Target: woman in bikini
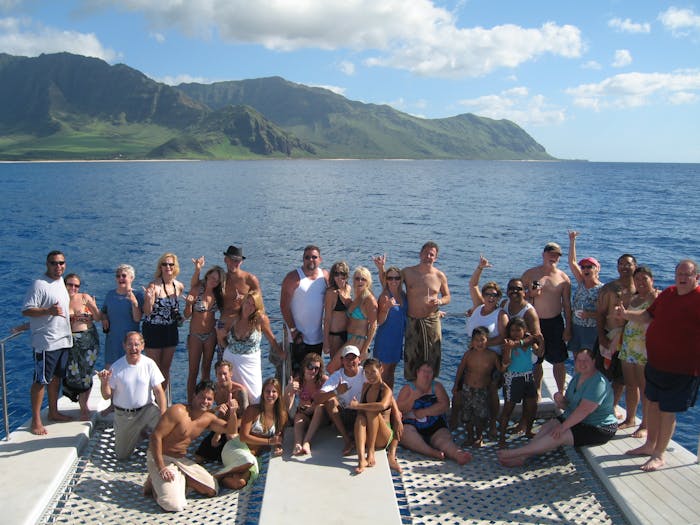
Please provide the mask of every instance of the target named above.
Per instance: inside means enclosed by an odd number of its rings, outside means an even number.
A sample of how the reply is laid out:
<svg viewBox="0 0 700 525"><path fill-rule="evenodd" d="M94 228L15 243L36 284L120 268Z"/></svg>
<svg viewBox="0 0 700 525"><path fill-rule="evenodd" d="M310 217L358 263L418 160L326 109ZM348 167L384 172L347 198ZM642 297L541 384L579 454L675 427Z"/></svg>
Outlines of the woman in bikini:
<svg viewBox="0 0 700 525"><path fill-rule="evenodd" d="M351 288L347 281L349 274L349 267L346 262L342 261L333 264L330 271L330 282L325 294L324 311L324 342L323 353L329 354L331 361L347 339L347 331L348 319L346 315L348 305L351 301Z"/></svg>
<svg viewBox="0 0 700 525"><path fill-rule="evenodd" d="M371 274L366 267L360 266L355 269L353 276L353 300L348 306L346 314L348 318L347 335L347 340L346 344L356 346L360 351L360 361L369 357L369 349L376 330L377 320L377 302L372 291L372 281ZM329 374L341 368L341 356L339 351L327 366Z"/></svg>
<svg viewBox="0 0 700 525"><path fill-rule="evenodd" d="M63 394L73 401L78 401L80 408L80 419L85 421L90 419L90 412L87 403L93 381L94 367L99 351L99 338L96 327L94 322L101 319L101 314L93 297L86 293L80 293L81 280L77 274L71 273L64 277L65 284L70 298L69 311L71 330L73 337L73 346L70 350L66 374L63 380Z"/></svg>
<svg viewBox="0 0 700 525"><path fill-rule="evenodd" d="M371 358L362 363L366 381L363 386L360 403L354 398L350 403L350 408L358 411L354 429L355 444L358 456L358 465L355 471L356 475L362 473L366 467L372 467L376 465L375 450L387 448L393 439L393 433L390 423L390 418L393 397L391 388L382 381L382 366L378 360Z"/></svg>
<svg viewBox="0 0 700 525"><path fill-rule="evenodd" d="M318 403L318 395L322 386L329 377L324 374L323 358L318 354L313 352L306 355L301 364L301 374L299 378L294 378L287 386L285 392L285 403L293 420L295 443L293 451L294 455L310 454L310 442L321 423L325 418L325 408L322 403Z"/></svg>
<svg viewBox="0 0 700 525"><path fill-rule="evenodd" d="M284 405L281 384L276 378L268 378L263 384L261 400L259 404L251 405L245 410L240 426L240 440L247 445L251 452L256 456L267 450L271 449L273 454L277 456L282 454L283 433L288 419L287 409Z"/></svg>
<svg viewBox="0 0 700 525"><path fill-rule="evenodd" d="M225 349L223 358L233 364L232 375L232 380L245 386L251 403L257 403L260 398L262 386L261 342L263 334L267 339L270 345L270 352L275 352L282 360L286 357L280 345L276 340L271 328L269 319L265 312L262 296L259 290L250 290L243 298L239 312L230 317L221 327L217 325L217 336L219 345Z"/></svg>
<svg viewBox="0 0 700 525"><path fill-rule="evenodd" d="M167 391L169 383L170 369L179 338L178 328L183 319L180 313L178 297L182 296L184 289L184 285L175 279L180 271L177 255L171 253L165 253L159 258L154 278L144 290L144 302L143 306L144 320L142 326L143 335L145 340L145 354L156 362L165 379L162 387Z"/></svg>
<svg viewBox="0 0 700 525"><path fill-rule="evenodd" d="M184 312L185 319L190 319L190 329L188 337L188 351L189 365L187 386L188 404L192 400L198 375L201 368L201 380L210 380L211 369L216 343L215 325L216 321L216 313L223 308L223 299L226 276L225 271L220 266L215 266L209 269L202 280L200 274L205 262L204 256L193 260L194 268L190 291L187 296Z"/></svg>

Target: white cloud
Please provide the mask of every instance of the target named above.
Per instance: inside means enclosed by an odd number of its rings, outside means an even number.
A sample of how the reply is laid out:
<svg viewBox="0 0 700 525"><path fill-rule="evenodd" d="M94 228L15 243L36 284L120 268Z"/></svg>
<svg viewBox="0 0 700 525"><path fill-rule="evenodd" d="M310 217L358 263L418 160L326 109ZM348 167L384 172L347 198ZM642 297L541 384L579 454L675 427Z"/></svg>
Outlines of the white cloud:
<svg viewBox="0 0 700 525"><path fill-rule="evenodd" d="M309 84L308 83L309 86L314 87L322 88L330 91L339 95L344 95L346 91L346 88L331 85Z"/></svg>
<svg viewBox="0 0 700 525"><path fill-rule="evenodd" d="M173 86L178 85L182 83L193 83L208 84L214 82L213 80L207 79L203 77L197 77L186 74L178 74L180 75L172 76L158 77L147 75L158 82Z"/></svg>
<svg viewBox="0 0 700 525"><path fill-rule="evenodd" d="M695 14L692 9L683 9L671 7L657 16L666 29L670 30L674 36L686 36L694 31L700 31L700 15Z"/></svg>
<svg viewBox="0 0 700 525"><path fill-rule="evenodd" d="M351 76L355 74L355 64L349 61L342 61L339 65L339 70L346 75Z"/></svg>
<svg viewBox="0 0 700 525"><path fill-rule="evenodd" d="M700 91L700 70L687 70L670 73L628 73L616 75L597 83L580 85L565 91L574 98L574 104L580 107L593 109L597 111L607 108L628 108L644 106L659 101L675 104L684 103L691 103L695 101L694 95Z"/></svg>
<svg viewBox="0 0 700 525"><path fill-rule="evenodd" d="M617 68L626 66L632 63L632 57L630 51L625 49L615 51L614 59L612 65L612 66Z"/></svg>
<svg viewBox="0 0 700 525"><path fill-rule="evenodd" d="M544 96L540 95L529 96L529 91L526 87L520 86L492 95L488 95L472 99L459 100L459 104L468 108L475 114L495 119L509 119L521 125L548 125L561 123L567 119L564 109L554 107L547 103Z"/></svg>
<svg viewBox="0 0 700 525"><path fill-rule="evenodd" d="M603 67L595 60L591 60L586 62L580 66L584 69L599 70Z"/></svg>
<svg viewBox="0 0 700 525"><path fill-rule="evenodd" d="M155 30L177 29L190 36L209 38L216 35L226 41L260 44L270 49L288 51L304 48L336 49L345 48L374 53L365 63L372 66L381 66L407 70L419 75L447 77L480 76L499 68L512 68L545 54L569 58L581 56L583 46L580 30L573 26L548 22L537 28L525 28L511 24L485 28L457 28L455 15L429 0L354 0L345 2L322 0L300 0L295 2L275 0L200 0L177 1L129 0L83 0L93 6L107 6L145 13Z"/></svg>
<svg viewBox="0 0 700 525"><path fill-rule="evenodd" d="M628 18L623 20L619 18L614 18L608 21L608 26L621 32L630 33L650 33L651 29L651 25L648 23L637 23L633 22Z"/></svg>
<svg viewBox="0 0 700 525"><path fill-rule="evenodd" d="M150 37L156 41L156 42L161 44L165 42L166 38L165 37L162 33L158 32L153 32L149 34Z"/></svg>
<svg viewBox="0 0 700 525"><path fill-rule="evenodd" d="M21 56L37 56L43 53L68 52L102 59L106 61L114 61L119 55L112 50L104 47L94 33L81 33L74 31L66 31L45 26L27 19L11 18L0 18L0 49L6 53Z"/></svg>

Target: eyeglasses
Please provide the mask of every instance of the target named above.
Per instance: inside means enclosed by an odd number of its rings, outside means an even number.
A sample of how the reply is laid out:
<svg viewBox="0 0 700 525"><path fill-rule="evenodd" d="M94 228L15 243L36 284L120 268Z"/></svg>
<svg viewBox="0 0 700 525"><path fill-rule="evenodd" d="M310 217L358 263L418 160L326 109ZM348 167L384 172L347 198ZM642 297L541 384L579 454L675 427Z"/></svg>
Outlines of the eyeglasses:
<svg viewBox="0 0 700 525"><path fill-rule="evenodd" d="M508 292L520 292L524 290L523 287L508 287Z"/></svg>
<svg viewBox="0 0 700 525"><path fill-rule="evenodd" d="M320 368L320 366L316 365L308 364L306 367L307 370L312 371L318 371Z"/></svg>
<svg viewBox="0 0 700 525"><path fill-rule="evenodd" d="M65 283L66 288L67 287L71 287L80 288L80 284L72 283Z"/></svg>
<svg viewBox="0 0 700 525"><path fill-rule="evenodd" d="M161 265L163 267L174 267L175 265L175 263L162 262Z"/></svg>
<svg viewBox="0 0 700 525"><path fill-rule="evenodd" d="M500 295L498 293L494 292L488 292L483 294L484 297L495 298L496 298Z"/></svg>
<svg viewBox="0 0 700 525"><path fill-rule="evenodd" d="M388 276L387 275L386 280L391 281L400 281L401 277L399 276Z"/></svg>
<svg viewBox="0 0 700 525"><path fill-rule="evenodd" d="M49 261L49 264L53 266L58 266L65 265L67 261L63 260L58 261L54 260L51 260L53 261Z"/></svg>
<svg viewBox="0 0 700 525"><path fill-rule="evenodd" d="M319 256L315 255L305 255L304 258L306 260L312 259L315 260L319 258Z"/></svg>
<svg viewBox="0 0 700 525"><path fill-rule="evenodd" d="M579 267L583 270L588 269L592 269L596 267L593 265L582 265Z"/></svg>

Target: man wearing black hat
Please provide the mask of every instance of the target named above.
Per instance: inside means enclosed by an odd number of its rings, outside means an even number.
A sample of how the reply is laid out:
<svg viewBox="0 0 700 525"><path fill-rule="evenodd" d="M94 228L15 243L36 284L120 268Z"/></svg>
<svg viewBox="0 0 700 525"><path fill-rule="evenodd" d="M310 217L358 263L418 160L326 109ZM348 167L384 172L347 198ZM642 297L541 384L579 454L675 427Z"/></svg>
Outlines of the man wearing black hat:
<svg viewBox="0 0 700 525"><path fill-rule="evenodd" d="M257 277L251 273L241 269L242 261L247 258L243 256L242 248L232 245L223 253L225 262L227 269L227 274L224 297L224 308L222 314L223 317L230 316L239 310L241 301L250 290L260 290L260 285Z"/></svg>

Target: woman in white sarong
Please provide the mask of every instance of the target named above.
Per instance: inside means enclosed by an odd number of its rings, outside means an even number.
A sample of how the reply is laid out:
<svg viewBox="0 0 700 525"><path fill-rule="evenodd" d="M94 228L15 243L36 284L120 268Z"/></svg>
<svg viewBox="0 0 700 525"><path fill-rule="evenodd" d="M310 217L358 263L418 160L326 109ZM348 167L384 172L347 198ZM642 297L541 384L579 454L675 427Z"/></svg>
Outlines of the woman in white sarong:
<svg viewBox="0 0 700 525"><path fill-rule="evenodd" d="M270 351L275 353L283 360L285 355L272 332L269 319L265 312L262 297L258 290L250 290L243 299L240 311L226 320L223 327L217 329L217 335L219 344L224 350L223 358L233 363L231 379L244 385L248 391L249 399L251 404L258 403L262 390L261 340L263 335L267 338L271 347Z"/></svg>

